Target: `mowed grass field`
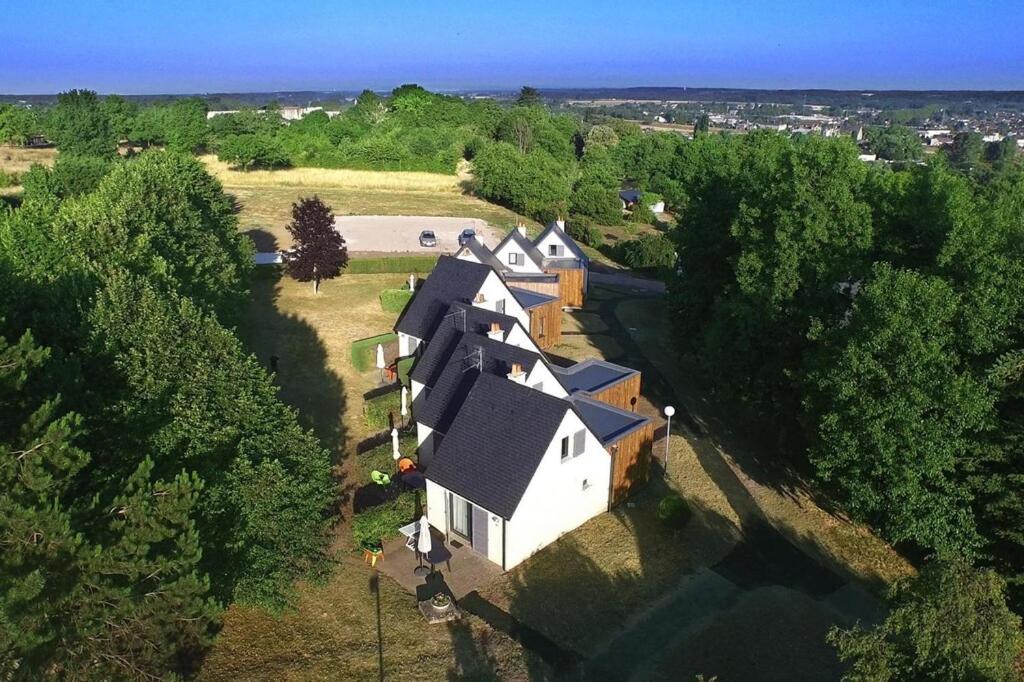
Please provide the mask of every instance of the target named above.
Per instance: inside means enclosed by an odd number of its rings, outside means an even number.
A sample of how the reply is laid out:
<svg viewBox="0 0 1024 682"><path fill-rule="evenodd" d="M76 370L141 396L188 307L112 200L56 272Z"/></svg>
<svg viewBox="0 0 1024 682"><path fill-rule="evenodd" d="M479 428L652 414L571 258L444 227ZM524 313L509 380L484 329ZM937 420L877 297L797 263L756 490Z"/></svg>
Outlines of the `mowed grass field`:
<svg viewBox="0 0 1024 682"><path fill-rule="evenodd" d="M291 207L299 198L317 195L331 207L336 215L452 216L483 219L496 228L511 228L519 220L533 224L512 211L477 198L465 192L463 188L464 176L423 173L300 168L272 171L234 171L213 156L203 156L202 160L239 204L240 230L247 232L263 232L260 250L270 249L269 236L277 249L290 248L292 241L285 228L291 217Z"/></svg>

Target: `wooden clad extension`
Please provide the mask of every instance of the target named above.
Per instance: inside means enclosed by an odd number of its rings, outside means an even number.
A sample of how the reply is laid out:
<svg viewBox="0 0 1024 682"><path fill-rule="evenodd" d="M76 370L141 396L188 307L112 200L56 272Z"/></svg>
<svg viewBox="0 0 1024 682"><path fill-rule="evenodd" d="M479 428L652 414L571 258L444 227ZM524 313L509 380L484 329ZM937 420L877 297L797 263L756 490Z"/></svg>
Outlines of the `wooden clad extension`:
<svg viewBox="0 0 1024 682"><path fill-rule="evenodd" d="M598 400L623 410L635 412L639 398L641 386L641 373L638 372L603 389L589 394L593 399Z"/></svg>
<svg viewBox="0 0 1024 682"><path fill-rule="evenodd" d="M506 278L509 284L518 288L550 296L560 298L560 288L559 281L544 281L534 278Z"/></svg>
<svg viewBox="0 0 1024 682"><path fill-rule="evenodd" d="M569 268L567 269L549 269L545 272L559 275L559 294L562 306L572 308L579 308L584 305L585 289L584 268Z"/></svg>
<svg viewBox="0 0 1024 682"><path fill-rule="evenodd" d="M562 305L560 299L555 299L549 302L528 309L530 320L530 335L541 349L549 348L560 342L562 315Z"/></svg>
<svg viewBox="0 0 1024 682"><path fill-rule="evenodd" d="M610 507L620 503L633 491L649 479L654 433L654 422L647 422L643 426L628 434L618 441L606 447L612 455L610 493Z"/></svg>

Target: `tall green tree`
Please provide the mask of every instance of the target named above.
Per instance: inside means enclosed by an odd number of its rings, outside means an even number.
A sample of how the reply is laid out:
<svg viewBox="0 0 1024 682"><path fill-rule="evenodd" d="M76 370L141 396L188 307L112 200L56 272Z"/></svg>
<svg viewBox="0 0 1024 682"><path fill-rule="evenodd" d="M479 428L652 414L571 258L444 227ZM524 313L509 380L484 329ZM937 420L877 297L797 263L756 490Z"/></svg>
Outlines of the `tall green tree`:
<svg viewBox="0 0 1024 682"><path fill-rule="evenodd" d="M809 453L820 477L833 485L854 517L874 523L892 540L915 542L924 547L963 551L975 548L978 541L970 508L969 493L960 481L973 464L973 438L990 425L994 397L972 374L957 353L955 327L958 297L943 280L879 263L854 300L848 316L810 361L808 380L811 398L806 402L808 418L817 437Z"/></svg>
<svg viewBox="0 0 1024 682"><path fill-rule="evenodd" d="M841 658L852 666L843 678L845 682L895 682L905 680L946 680L950 682L971 682L979 680L1010 682L1019 678L1024 646L1020 618L1009 611L1005 602L1003 581L992 571L975 569L961 559L928 561L918 577L905 579L894 586L889 595L891 611L882 624L868 631L858 626L850 630L832 629L828 639L837 646Z"/></svg>
<svg viewBox="0 0 1024 682"><path fill-rule="evenodd" d="M112 126L107 114L95 92L87 90L72 90L59 94L57 103L46 117L45 124L46 133L49 139L54 142L60 151L70 155L113 156L117 148L117 135Z"/></svg>
<svg viewBox="0 0 1024 682"><path fill-rule="evenodd" d="M48 356L27 333L11 346L0 336L0 547L0 672L14 679L63 678L163 679L173 672L187 672L197 651L210 641L218 609L205 596L209 585L197 570L200 552L191 514L201 485L196 478L182 473L169 481L151 480L152 462L146 459L118 485L119 492L110 498L74 499L74 481L89 465L89 457L76 443L84 425L80 416L62 409L59 396L50 396L38 383Z"/></svg>
<svg viewBox="0 0 1024 682"><path fill-rule="evenodd" d="M539 92L536 88L528 86L523 86L515 101L516 106L538 106L543 105L543 101Z"/></svg>
<svg viewBox="0 0 1024 682"><path fill-rule="evenodd" d="M201 99L192 97L175 101L165 112L164 121L164 133L168 149L190 153L198 152L204 150L207 144L208 128L206 115L207 109L205 102Z"/></svg>
<svg viewBox="0 0 1024 682"><path fill-rule="evenodd" d="M893 161L916 161L923 158L923 145L917 134L912 130L904 126L895 125L886 127L868 127L865 131L868 147L881 158Z"/></svg>

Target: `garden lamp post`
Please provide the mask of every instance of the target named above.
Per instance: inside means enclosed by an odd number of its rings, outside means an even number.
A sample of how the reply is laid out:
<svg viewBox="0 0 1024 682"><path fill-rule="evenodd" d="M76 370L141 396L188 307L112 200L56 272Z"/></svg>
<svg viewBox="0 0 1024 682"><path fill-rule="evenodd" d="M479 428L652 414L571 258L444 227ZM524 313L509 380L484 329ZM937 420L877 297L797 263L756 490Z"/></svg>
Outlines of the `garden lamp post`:
<svg viewBox="0 0 1024 682"><path fill-rule="evenodd" d="M675 413L675 408L671 405L667 405L664 409L664 413L667 418L665 453L665 471L667 475L669 460L670 437L671 433L671 421L672 417Z"/></svg>

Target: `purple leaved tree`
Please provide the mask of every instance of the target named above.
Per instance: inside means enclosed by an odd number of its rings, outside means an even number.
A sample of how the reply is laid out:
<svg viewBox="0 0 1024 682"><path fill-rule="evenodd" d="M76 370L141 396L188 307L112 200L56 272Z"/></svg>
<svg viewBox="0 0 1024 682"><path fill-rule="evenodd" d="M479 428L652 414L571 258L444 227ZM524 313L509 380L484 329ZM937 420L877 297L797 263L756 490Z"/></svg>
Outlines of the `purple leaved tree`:
<svg viewBox="0 0 1024 682"><path fill-rule="evenodd" d="M334 227L334 215L331 209L316 196L301 199L292 206L292 221L287 227L295 242L295 247L284 255L288 273L295 279L303 282L312 281L315 295L319 290L320 281L337 277L349 261L344 239Z"/></svg>

